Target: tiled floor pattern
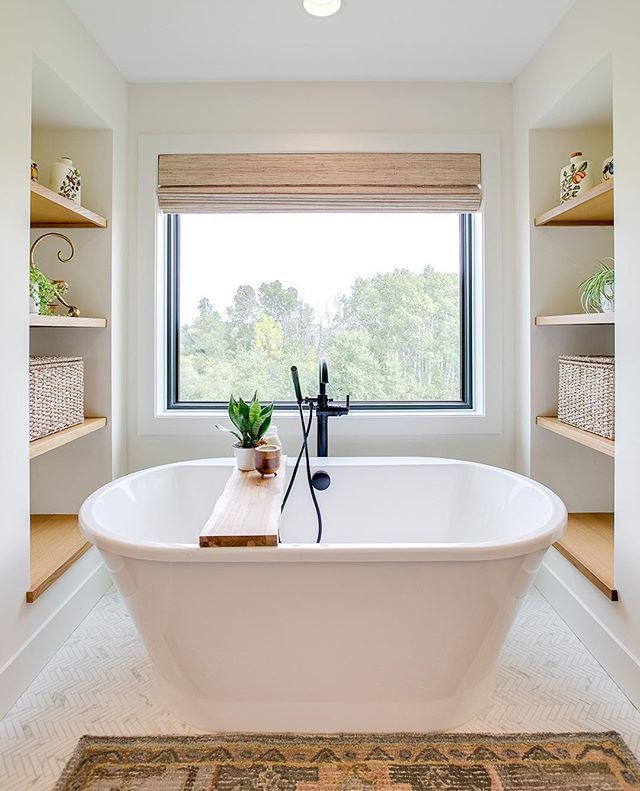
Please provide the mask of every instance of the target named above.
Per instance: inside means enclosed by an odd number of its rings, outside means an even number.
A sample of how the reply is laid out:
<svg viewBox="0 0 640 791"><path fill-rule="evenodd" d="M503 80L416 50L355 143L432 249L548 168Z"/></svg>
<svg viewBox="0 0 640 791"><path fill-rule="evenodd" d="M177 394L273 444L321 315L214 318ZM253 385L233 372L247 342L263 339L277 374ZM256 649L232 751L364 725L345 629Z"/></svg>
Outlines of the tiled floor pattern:
<svg viewBox="0 0 640 791"><path fill-rule="evenodd" d="M103 735L142 735L190 732L154 703L150 695L150 667L145 652L118 594L112 591L107 593L0 723L0 791L50 791L79 737L84 734ZM619 730L635 753L640 755L640 715L541 595L535 591L528 596L503 653L497 689L492 702L479 718L460 730L504 732L532 731Z"/></svg>

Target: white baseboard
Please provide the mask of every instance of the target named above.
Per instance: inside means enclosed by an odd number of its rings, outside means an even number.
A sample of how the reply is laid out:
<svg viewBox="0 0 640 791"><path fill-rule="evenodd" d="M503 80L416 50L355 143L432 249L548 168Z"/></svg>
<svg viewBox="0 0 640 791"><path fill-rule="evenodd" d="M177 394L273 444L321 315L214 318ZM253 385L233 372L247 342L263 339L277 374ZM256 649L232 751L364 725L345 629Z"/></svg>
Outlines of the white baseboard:
<svg viewBox="0 0 640 791"><path fill-rule="evenodd" d="M636 708L640 708L640 661L610 632L602 621L594 615L545 562L541 568L536 579L536 586L589 651L602 666L613 680L627 696Z"/></svg>
<svg viewBox="0 0 640 791"><path fill-rule="evenodd" d="M4 716L73 631L86 616L112 584L111 578L103 563L98 566L76 589L19 651L0 671L0 717Z"/></svg>

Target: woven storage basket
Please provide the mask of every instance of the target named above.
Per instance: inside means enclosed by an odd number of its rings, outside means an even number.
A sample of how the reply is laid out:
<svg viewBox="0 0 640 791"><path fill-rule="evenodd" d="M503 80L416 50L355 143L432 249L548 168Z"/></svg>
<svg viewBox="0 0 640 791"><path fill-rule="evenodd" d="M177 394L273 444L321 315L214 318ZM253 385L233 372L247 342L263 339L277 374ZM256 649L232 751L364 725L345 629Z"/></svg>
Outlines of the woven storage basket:
<svg viewBox="0 0 640 791"><path fill-rule="evenodd" d="M82 422L84 418L84 365L81 357L31 357L29 373L30 440L34 440Z"/></svg>
<svg viewBox="0 0 640 791"><path fill-rule="evenodd" d="M610 439L615 437L615 357L573 356L560 356L559 361L559 384L558 417L560 421Z"/></svg>

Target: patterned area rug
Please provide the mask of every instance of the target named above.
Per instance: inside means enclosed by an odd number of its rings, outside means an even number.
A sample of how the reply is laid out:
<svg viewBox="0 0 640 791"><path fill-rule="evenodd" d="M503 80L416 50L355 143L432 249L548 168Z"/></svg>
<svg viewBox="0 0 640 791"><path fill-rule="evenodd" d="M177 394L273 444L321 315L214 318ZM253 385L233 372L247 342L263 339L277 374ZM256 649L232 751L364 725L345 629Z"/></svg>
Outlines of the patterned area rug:
<svg viewBox="0 0 640 791"><path fill-rule="evenodd" d="M126 738L82 737L54 791L265 791L614 791L640 789L640 767L618 733L602 733L490 735L482 734L421 735L417 734L304 736L294 735L229 735Z"/></svg>

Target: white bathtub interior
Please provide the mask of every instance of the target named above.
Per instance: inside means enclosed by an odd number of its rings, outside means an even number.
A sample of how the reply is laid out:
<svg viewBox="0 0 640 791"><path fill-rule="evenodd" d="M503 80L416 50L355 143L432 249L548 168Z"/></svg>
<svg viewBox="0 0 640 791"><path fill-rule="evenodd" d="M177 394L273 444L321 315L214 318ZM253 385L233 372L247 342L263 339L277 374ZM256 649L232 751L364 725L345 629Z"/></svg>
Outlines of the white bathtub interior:
<svg viewBox="0 0 640 791"><path fill-rule="evenodd" d="M351 459L325 461L314 458L311 471L327 468L332 476L329 490L316 493L323 515L323 542L333 544L388 544L419 543L478 544L523 538L552 518L552 504L543 489L533 488L528 481L508 473L497 476L494 469L457 461L415 459L366 461ZM123 539L155 544L197 544L199 534L223 489L231 470L232 461L202 460L143 471L112 486L94 503L94 519L108 532ZM314 543L316 538L316 515L309 495L304 464L300 469L281 521L280 539L283 544ZM290 478L294 463L290 462L285 474Z"/></svg>

